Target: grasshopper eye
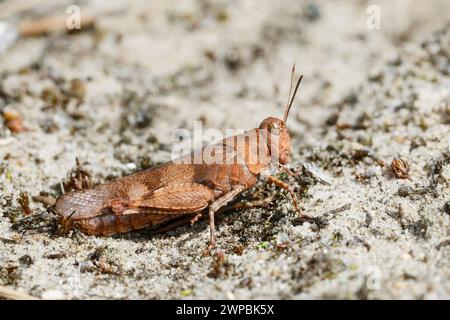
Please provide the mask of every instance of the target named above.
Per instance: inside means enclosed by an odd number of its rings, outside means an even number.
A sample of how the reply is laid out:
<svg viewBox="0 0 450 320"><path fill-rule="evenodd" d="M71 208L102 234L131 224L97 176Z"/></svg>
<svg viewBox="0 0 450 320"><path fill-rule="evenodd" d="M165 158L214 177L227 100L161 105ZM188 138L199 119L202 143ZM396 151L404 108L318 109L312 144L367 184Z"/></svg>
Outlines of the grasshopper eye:
<svg viewBox="0 0 450 320"><path fill-rule="evenodd" d="M270 133L275 135L279 135L280 131L280 127L278 123L272 123L269 127L269 129Z"/></svg>

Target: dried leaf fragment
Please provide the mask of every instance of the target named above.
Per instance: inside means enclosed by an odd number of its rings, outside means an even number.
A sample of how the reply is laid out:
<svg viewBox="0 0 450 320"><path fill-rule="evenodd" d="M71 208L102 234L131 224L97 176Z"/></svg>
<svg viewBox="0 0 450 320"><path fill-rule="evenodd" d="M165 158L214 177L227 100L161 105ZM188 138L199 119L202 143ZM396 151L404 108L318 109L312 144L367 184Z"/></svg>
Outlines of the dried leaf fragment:
<svg viewBox="0 0 450 320"><path fill-rule="evenodd" d="M20 113L16 111L5 111L3 112L3 116L5 123L6 127L13 133L19 133L23 131L24 131L24 129L22 121L22 117Z"/></svg>
<svg viewBox="0 0 450 320"><path fill-rule="evenodd" d="M83 99L86 93L86 87L85 83L81 80L76 78L77 79L73 79L70 83L70 86L69 93L74 97L81 100L82 99Z"/></svg>
<svg viewBox="0 0 450 320"><path fill-rule="evenodd" d="M31 210L29 205L30 205L28 193L26 192L21 192L18 201L24 214L28 216L32 214L32 210Z"/></svg>
<svg viewBox="0 0 450 320"><path fill-rule="evenodd" d="M391 164L391 168L395 176L400 179L408 179L409 177L409 164L404 160L400 158L397 158L393 160Z"/></svg>

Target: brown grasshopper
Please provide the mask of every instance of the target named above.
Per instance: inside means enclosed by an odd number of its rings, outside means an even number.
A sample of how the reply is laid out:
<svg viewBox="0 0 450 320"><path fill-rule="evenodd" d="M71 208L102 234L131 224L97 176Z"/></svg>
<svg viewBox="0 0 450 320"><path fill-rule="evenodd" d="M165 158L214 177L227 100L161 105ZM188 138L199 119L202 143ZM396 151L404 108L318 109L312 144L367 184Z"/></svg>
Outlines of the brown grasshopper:
<svg viewBox="0 0 450 320"><path fill-rule="evenodd" d="M292 70L288 102L285 108L283 120L273 117L266 118L258 127L241 134L228 137L219 142L158 166L116 180L108 183L62 195L57 201L54 208L58 214L62 216L63 226L70 228L74 227L89 235L105 236L140 229L190 215L193 223L208 209L210 233L210 249L216 245L214 216L217 211L242 192L256 185L257 181L264 180L288 191L298 212L302 215L292 188L272 175L280 168L287 169L284 165L290 161L291 149L290 137L286 125L288 115L303 76L299 77L291 98L295 69L295 65Z"/></svg>

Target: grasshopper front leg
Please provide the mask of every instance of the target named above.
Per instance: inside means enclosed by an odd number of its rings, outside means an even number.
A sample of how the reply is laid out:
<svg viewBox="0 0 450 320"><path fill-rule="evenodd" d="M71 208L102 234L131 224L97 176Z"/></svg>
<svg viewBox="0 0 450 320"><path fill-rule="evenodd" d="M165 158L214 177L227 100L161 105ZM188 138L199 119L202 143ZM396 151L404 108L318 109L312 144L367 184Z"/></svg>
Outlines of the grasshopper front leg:
<svg viewBox="0 0 450 320"><path fill-rule="evenodd" d="M268 176L267 178L267 182L272 183L276 186L289 192L293 203L296 210L302 218L303 217L310 218L312 217L302 211L299 206L298 203L296 196L292 187L286 183L272 176Z"/></svg>

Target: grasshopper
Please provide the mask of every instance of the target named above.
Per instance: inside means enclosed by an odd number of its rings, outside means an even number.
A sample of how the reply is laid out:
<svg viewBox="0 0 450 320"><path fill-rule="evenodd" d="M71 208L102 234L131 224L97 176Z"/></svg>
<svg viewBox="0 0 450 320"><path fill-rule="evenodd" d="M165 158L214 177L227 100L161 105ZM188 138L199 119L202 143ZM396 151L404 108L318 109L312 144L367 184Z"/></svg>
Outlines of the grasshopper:
<svg viewBox="0 0 450 320"><path fill-rule="evenodd" d="M193 223L208 210L210 235L209 248L213 248L216 244L214 216L216 212L225 206L239 194L256 185L261 180L275 185L289 192L296 210L302 215L306 216L300 209L293 189L287 184L273 176L280 168L289 170L284 166L290 162L291 150L290 136L286 124L291 107L303 76L300 76L292 93L295 71L295 64L292 69L288 101L285 108L283 120L273 117L269 117L262 121L259 127L247 131L241 134L228 137L217 143L205 147L169 162L95 187L64 194L57 199L54 209L62 218L63 227L67 229L76 228L88 235L106 236L161 224L183 216L192 218L191 223Z"/></svg>

